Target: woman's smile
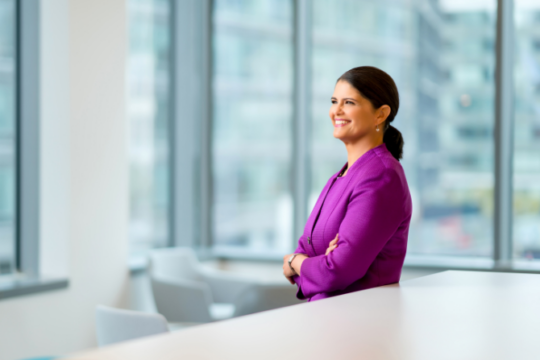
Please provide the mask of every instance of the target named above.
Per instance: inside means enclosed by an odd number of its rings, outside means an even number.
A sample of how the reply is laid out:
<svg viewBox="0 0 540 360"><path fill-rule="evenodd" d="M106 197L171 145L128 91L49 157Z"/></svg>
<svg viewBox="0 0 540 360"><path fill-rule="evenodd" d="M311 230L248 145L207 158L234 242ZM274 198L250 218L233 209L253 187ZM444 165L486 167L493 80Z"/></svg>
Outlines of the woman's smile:
<svg viewBox="0 0 540 360"><path fill-rule="evenodd" d="M347 125L352 122L351 121L351 120L336 118L334 121L334 127L339 128L337 127L342 127Z"/></svg>

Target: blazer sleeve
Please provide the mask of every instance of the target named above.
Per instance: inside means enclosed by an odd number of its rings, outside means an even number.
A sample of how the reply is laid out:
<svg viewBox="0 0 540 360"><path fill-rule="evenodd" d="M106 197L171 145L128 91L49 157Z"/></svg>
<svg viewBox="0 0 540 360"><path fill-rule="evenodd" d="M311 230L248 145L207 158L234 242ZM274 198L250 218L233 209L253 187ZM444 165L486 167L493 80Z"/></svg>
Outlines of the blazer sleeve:
<svg viewBox="0 0 540 360"><path fill-rule="evenodd" d="M304 247L304 241L302 241L303 237L303 235L299 238L298 245L295 251L293 252L296 253L307 254L307 253Z"/></svg>
<svg viewBox="0 0 540 360"><path fill-rule="evenodd" d="M346 214L339 228L339 238L337 248L327 256L321 255L305 259L302 265L300 276L295 278L299 290L297 295L300 299L311 297L318 293L331 292L344 289L364 276L372 263L388 241L396 231L404 218L403 200L404 196L399 175L391 169L387 168L380 172L360 181L355 187L350 197Z"/></svg>
<svg viewBox="0 0 540 360"><path fill-rule="evenodd" d="M303 235L299 238L298 245L294 253L305 254L307 254L307 252L304 247L304 241L302 241L303 237ZM294 275L293 278L294 282L298 284L299 277L298 275Z"/></svg>

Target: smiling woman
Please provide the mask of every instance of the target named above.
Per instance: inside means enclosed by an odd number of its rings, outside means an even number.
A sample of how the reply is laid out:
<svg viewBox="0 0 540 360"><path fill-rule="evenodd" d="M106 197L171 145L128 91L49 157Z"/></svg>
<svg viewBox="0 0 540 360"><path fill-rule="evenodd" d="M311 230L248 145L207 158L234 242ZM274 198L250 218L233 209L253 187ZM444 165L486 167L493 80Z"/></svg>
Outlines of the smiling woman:
<svg viewBox="0 0 540 360"><path fill-rule="evenodd" d="M400 132L389 124L394 120L399 107L399 96L396 85L390 76L381 70L373 67L357 67L347 72L338 79L331 101L329 115L334 127L334 137L342 141L346 147L348 160L341 170L332 176L322 191L308 220L295 252L285 256L283 266L284 274L290 282L298 285L298 298L314 300L398 282L406 253L409 225L412 213L412 203L404 172L399 160L402 156L404 142Z"/></svg>

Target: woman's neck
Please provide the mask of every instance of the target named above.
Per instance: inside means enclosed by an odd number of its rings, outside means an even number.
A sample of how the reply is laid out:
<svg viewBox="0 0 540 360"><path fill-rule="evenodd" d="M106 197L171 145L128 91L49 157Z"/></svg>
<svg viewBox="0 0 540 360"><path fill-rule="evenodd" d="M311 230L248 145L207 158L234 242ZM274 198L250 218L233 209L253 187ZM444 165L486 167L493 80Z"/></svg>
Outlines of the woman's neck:
<svg viewBox="0 0 540 360"><path fill-rule="evenodd" d="M345 143L346 148L348 156L348 164L347 169L343 175L345 175L356 161L367 152L372 149L382 144L383 144L383 139L381 135L375 139L360 139L359 141L352 143Z"/></svg>

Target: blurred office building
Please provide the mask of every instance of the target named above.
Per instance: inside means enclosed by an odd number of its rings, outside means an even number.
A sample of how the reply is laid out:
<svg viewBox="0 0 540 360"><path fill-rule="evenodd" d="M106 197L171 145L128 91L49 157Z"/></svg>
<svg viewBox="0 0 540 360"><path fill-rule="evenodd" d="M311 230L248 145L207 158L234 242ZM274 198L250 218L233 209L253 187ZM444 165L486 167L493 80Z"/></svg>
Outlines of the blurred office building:
<svg viewBox="0 0 540 360"><path fill-rule="evenodd" d="M446 2L404 1L313 1L311 64L312 68L311 115L311 161L309 210L327 180L347 161L343 145L334 139L328 115L329 101L337 77L350 68L362 65L372 65L385 69L395 80L401 92L401 107L394 125L403 132L406 142L404 163L414 199L415 216L411 232L409 253L414 254L490 257L492 251L493 191L493 130L495 2L485 1L474 7ZM284 251L291 251L291 239L282 234L292 234L291 213L294 205L291 191L291 152L293 112L293 40L292 3L288 1L235 2L217 1L214 16L214 182L215 244Z"/></svg>
<svg viewBox="0 0 540 360"><path fill-rule="evenodd" d="M171 195L169 182L170 160L170 144L169 137L171 129L170 120L171 82L169 77L171 73L171 3L167 0L128 0L127 4L128 16L128 54L126 71L127 111L129 126L129 137L130 225L129 232L131 249L134 254L143 253L152 247L162 247L168 245L169 231L169 199Z"/></svg>
<svg viewBox="0 0 540 360"><path fill-rule="evenodd" d="M514 135L514 219L513 223L514 231L514 253L516 257L528 259L540 259L540 91L540 2L530 1L516 1L514 19L515 23L514 80Z"/></svg>

